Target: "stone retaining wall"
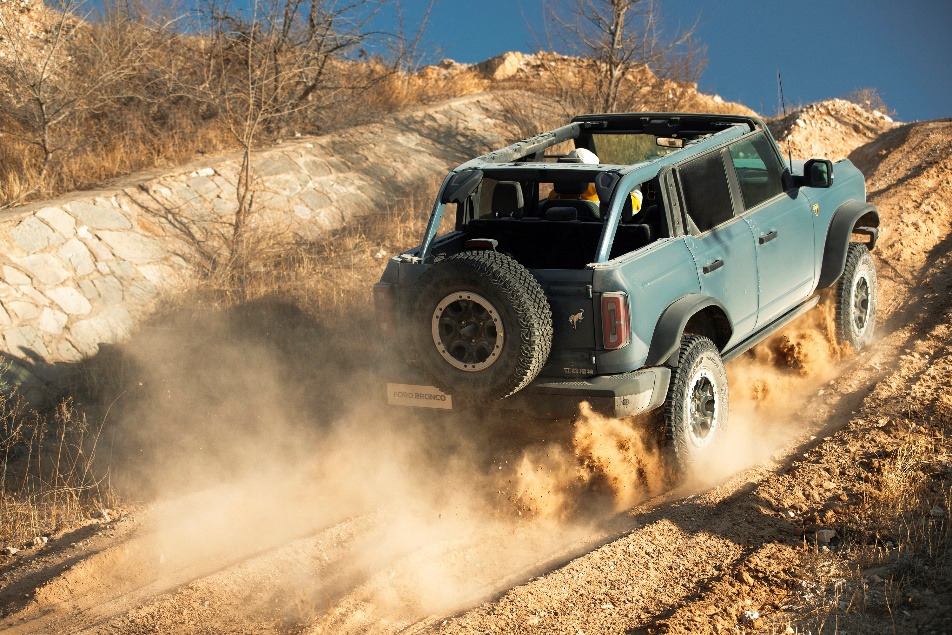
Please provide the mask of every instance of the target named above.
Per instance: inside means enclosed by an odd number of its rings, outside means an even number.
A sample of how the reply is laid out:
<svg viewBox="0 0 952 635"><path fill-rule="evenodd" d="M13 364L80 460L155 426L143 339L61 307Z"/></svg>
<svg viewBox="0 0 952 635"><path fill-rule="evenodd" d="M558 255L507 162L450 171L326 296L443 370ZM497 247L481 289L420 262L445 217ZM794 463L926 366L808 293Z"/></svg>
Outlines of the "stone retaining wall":
<svg viewBox="0 0 952 635"><path fill-rule="evenodd" d="M159 174L136 175L103 190L78 193L0 213L0 347L5 360L1 377L6 390L15 385L33 401L38 401L61 381L67 366L97 352L99 344L117 342L128 336L161 294L184 288L198 273L200 260L220 251L234 217L238 157L229 156ZM256 225L288 242L309 240L353 217L386 209L387 203L442 177L449 168L492 147L508 144L502 112L492 96L484 94L461 98L332 135L301 139L259 153L254 157Z"/></svg>

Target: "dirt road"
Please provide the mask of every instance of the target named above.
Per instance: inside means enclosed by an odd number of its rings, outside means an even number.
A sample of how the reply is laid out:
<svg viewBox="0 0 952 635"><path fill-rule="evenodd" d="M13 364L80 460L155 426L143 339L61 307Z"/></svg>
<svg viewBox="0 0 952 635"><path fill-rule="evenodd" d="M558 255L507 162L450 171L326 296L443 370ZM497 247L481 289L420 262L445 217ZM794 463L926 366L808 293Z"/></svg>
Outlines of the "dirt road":
<svg viewBox="0 0 952 635"><path fill-rule="evenodd" d="M929 580L912 577L899 596L890 591L899 567L916 567L900 555L874 571L850 571L839 546L867 541L888 556L900 538L880 535L854 522L871 491L901 473L891 473L912 442L939 446L936 483L952 474L946 434L952 430L952 327L952 159L952 122L929 122L898 127L849 155L867 173L869 194L883 216L882 239L874 254L880 278L878 341L860 355L839 352L828 342L825 316L818 310L729 367L732 395L730 453L700 481L667 490L657 450L637 425L588 415L558 427L513 420L460 421L387 417L346 388L370 379L359 369L293 396L322 403L305 431L285 410L275 415L273 402L290 401L283 375L231 387L246 398L199 406L222 422L190 445L173 444L176 461L142 463L162 468L142 479L155 503L120 510L0 564L0 629L10 633L293 632L307 633L422 632L634 633L747 631L823 633L849 624L853 632L952 632L952 569L946 555ZM169 356L170 374L146 388L167 399L154 415L168 426L195 403L179 396L207 378L183 375ZM202 438L245 439L227 453L206 446ZM230 427L260 403L270 405L244 423ZM126 430L125 448L145 440ZM220 365L243 365L223 352Z"/></svg>

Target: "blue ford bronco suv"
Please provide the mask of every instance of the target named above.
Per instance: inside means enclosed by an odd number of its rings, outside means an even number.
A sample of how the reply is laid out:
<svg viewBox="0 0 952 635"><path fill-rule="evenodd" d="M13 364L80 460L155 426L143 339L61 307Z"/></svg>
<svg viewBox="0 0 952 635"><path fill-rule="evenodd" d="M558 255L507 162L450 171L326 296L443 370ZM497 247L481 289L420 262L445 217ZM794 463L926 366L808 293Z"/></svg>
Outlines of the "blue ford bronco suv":
<svg viewBox="0 0 952 635"><path fill-rule="evenodd" d="M666 445L679 468L688 468L715 445L728 423L728 388L724 365L816 305L821 289L832 288L838 338L859 350L872 340L877 307L877 278L870 252L878 236L879 211L866 201L864 176L847 160L785 161L762 120L746 116L674 113L584 114L565 125L463 163L445 178L420 245L391 259L374 291L376 318L394 365L388 366L387 398L390 404L444 409L495 406L516 408L537 416L572 416L582 400L609 416L624 417L658 409Z"/></svg>

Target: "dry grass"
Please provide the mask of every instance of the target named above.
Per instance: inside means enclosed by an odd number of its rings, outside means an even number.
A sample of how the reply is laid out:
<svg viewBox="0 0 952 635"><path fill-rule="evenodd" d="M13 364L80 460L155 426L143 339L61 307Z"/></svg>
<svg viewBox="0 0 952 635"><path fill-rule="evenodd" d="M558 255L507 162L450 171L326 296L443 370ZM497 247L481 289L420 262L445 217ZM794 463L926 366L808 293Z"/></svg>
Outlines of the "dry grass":
<svg viewBox="0 0 952 635"><path fill-rule="evenodd" d="M131 23L110 21L78 22L82 28L64 27L60 55L53 54L56 28L62 24L55 10L42 8L29 14L33 19L48 22L44 37L18 37L16 31L1 31L0 99L0 207L40 200L69 191L93 188L112 178L151 168L173 166L203 155L241 148L224 105L181 89L191 75L202 76L204 47L183 45L195 41L158 26L159 19ZM345 59L343 50L322 65L320 85L307 95L307 107L295 108L262 126L253 143L263 147L288 136L319 134L380 119L384 115L412 106L486 90L488 82L472 69L450 74L428 70L408 76L383 60L356 62ZM121 70L94 101L63 105L65 114L45 123L35 112L40 101L80 92L88 83L89 65L104 57L103 50L115 54L107 62ZM51 67L41 78L50 87L40 98L35 93L36 78L14 65L14 48L27 57L50 60ZM103 45L116 39L129 43L119 54ZM227 86L241 80L241 74L224 82Z"/></svg>
<svg viewBox="0 0 952 635"><path fill-rule="evenodd" d="M203 155L239 149L240 143L229 130L221 106L179 91L163 61L177 56L177 68L200 68L203 61L186 57L202 47L182 47L179 35L143 25L104 23L83 23L86 37L69 40L70 59L99 59L99 50L115 30L122 39L136 42L134 61L122 62L122 80L109 87L109 96L88 107L75 106L75 112L49 127L51 156L44 153L43 146L16 138L41 139L44 135L23 104L15 105L12 99L0 103L0 130L6 130L0 145L0 207L40 200L69 191L93 188L112 178L147 169L177 165ZM255 143L263 147L292 135L324 134L353 125L371 122L398 110L488 90L522 90L557 100L563 112L540 112L529 96L512 104L514 135L521 138L566 121L568 116L592 110L587 96L593 81L590 68L566 59L535 74L524 74L502 82L491 81L473 67L427 67L416 73L403 73L384 60L356 62L334 57L328 63L321 88L308 97L308 106L268 123L256 136ZM621 89L619 110L718 110L717 104L697 96L694 85L661 80L643 68L627 77ZM84 85L83 66L64 62L50 77L66 93ZM11 94L29 95L29 90L10 86Z"/></svg>
<svg viewBox="0 0 952 635"><path fill-rule="evenodd" d="M884 633L908 632L910 609L922 610L926 595L946 588L952 578L949 560L952 549L952 481L947 477L938 481L934 477L936 450L916 441L903 445L886 464L880 476L878 491L867 498L863 511L836 527L845 540L834 549L812 545L805 554L795 601L789 608L797 615L795 632L820 634L845 632Z"/></svg>
<svg viewBox="0 0 952 635"><path fill-rule="evenodd" d="M371 288L379 279L389 259L419 242L423 234L439 184L435 181L406 199L392 201L384 212L355 219L311 242L289 245L278 237L259 236L254 242L262 255L240 281L231 271L223 270L199 282L198 286L179 301L184 304L198 303L207 306L222 308L232 307L239 303L268 298L289 302L323 322L347 325L349 320L339 320L357 311L371 316ZM440 233L452 228L453 215L448 209Z"/></svg>
<svg viewBox="0 0 952 635"><path fill-rule="evenodd" d="M697 93L697 84L661 79L645 68L639 68L631 71L621 82L616 112L664 112L668 111L730 113L748 114L752 112L729 102L717 102L711 97ZM582 113L598 112L600 108L593 100L594 69L579 60L561 59L557 62L550 61L535 73L521 74L507 80L493 84L490 88L495 91L520 90L550 98L560 105L559 123L565 123L573 116ZM531 109L534 104L525 101L524 106Z"/></svg>
<svg viewBox="0 0 952 635"><path fill-rule="evenodd" d="M0 398L0 451L3 455L3 462L0 466L0 545L22 547L95 515L113 505L114 499L107 480L95 475L93 468L103 426L91 427L86 418L69 400L62 402L53 411L43 414L26 411L21 402L15 398Z"/></svg>
<svg viewBox="0 0 952 635"><path fill-rule="evenodd" d="M798 588L791 606L798 633L900 633L913 628L932 633L921 620L941 619L942 611L949 611L943 593L952 583L952 465L949 454L949 440L952 435L952 399L944 397L949 375L949 357L935 363L910 395L899 397L887 427L890 438L879 437L882 445L863 462L862 478L868 482L859 500L838 516L832 525L839 538L829 547L808 542Z"/></svg>

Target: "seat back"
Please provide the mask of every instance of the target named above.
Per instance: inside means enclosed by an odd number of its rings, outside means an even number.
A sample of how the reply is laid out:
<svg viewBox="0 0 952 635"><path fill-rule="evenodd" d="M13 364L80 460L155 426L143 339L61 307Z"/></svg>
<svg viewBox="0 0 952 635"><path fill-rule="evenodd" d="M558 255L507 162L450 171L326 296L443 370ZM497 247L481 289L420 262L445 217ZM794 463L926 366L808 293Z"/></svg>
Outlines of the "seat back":
<svg viewBox="0 0 952 635"><path fill-rule="evenodd" d="M599 207L597 202L575 199L548 199L541 202L539 208L539 216L545 218L548 210L554 207L564 207L574 208L577 212L577 219L583 221L600 221Z"/></svg>
<svg viewBox="0 0 952 635"><path fill-rule="evenodd" d="M499 181L495 186L492 196L491 205L493 216L497 218L521 218L524 214L524 202L522 189L520 183L513 181Z"/></svg>
<svg viewBox="0 0 952 635"><path fill-rule="evenodd" d="M572 182L563 181L553 183L553 189L558 195L570 198L575 198L581 196L588 188L589 183L577 182Z"/></svg>

